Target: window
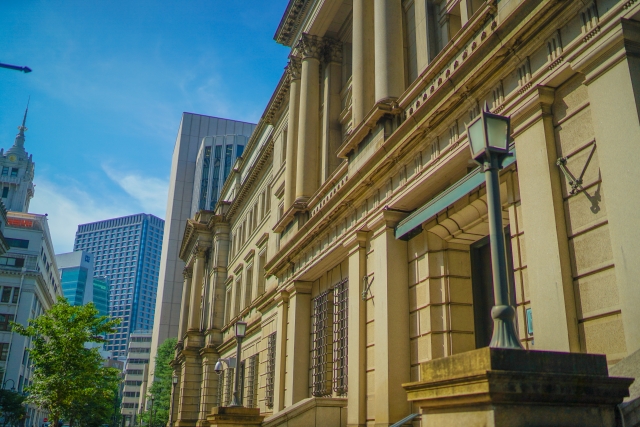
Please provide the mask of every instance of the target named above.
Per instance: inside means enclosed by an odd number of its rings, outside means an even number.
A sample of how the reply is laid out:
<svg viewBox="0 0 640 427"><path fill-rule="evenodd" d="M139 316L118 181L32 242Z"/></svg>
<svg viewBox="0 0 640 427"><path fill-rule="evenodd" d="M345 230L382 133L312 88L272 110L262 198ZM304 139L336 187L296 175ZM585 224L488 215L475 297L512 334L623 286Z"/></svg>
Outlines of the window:
<svg viewBox="0 0 640 427"><path fill-rule="evenodd" d="M250 357L244 362L247 369L245 393L246 395L246 407L251 408L257 407L258 363L258 354L257 354Z"/></svg>
<svg viewBox="0 0 640 427"><path fill-rule="evenodd" d="M244 307L247 307L251 305L253 293L253 263L247 267L246 272L246 280L244 300Z"/></svg>
<svg viewBox="0 0 640 427"><path fill-rule="evenodd" d="M14 267L23 267L24 265L24 259L22 258L4 257L0 257L0 266L2 265ZM48 265L47 263L47 271L49 270Z"/></svg>
<svg viewBox="0 0 640 427"><path fill-rule="evenodd" d="M229 323L231 319L231 313L232 293L232 288L229 286L226 293L225 320L225 324Z"/></svg>
<svg viewBox="0 0 640 427"><path fill-rule="evenodd" d="M8 352L9 350L9 343L0 343L0 361L7 361Z"/></svg>
<svg viewBox="0 0 640 427"><path fill-rule="evenodd" d="M333 290L330 289L320 294L312 300L312 352L311 356L312 380L312 395L318 397L327 396L331 396L331 372L332 368L330 358L332 351L331 326L330 322L333 316L333 306L330 302L333 298Z"/></svg>
<svg viewBox="0 0 640 427"><path fill-rule="evenodd" d="M20 169L16 168L11 168L11 177L17 177L18 175L18 170Z"/></svg>
<svg viewBox="0 0 640 427"><path fill-rule="evenodd" d="M2 198L6 198L8 197L9 187L3 187L2 194Z"/></svg>
<svg viewBox="0 0 640 427"><path fill-rule="evenodd" d="M5 167L2 168L2 171L1 175L3 176L7 176L8 174L9 168L5 166Z"/></svg>
<svg viewBox="0 0 640 427"><path fill-rule="evenodd" d="M334 371L333 380L333 391L340 395L346 395L347 391L347 387L348 345L348 278L345 278L335 286L334 290L333 349L333 367Z"/></svg>
<svg viewBox="0 0 640 427"><path fill-rule="evenodd" d="M10 322L14 321L14 315L10 314L0 314L0 331L11 331Z"/></svg>
<svg viewBox="0 0 640 427"><path fill-rule="evenodd" d="M12 287L3 287L2 292L0 299L0 302L4 303L8 303L10 301L11 297Z"/></svg>
<svg viewBox="0 0 640 427"><path fill-rule="evenodd" d="M10 237L6 237L4 238L11 247L14 248L26 249L29 248L29 241L24 239L13 239ZM4 189L3 192L3 196L1 197L4 197Z"/></svg>
<svg viewBox="0 0 640 427"><path fill-rule="evenodd" d="M266 264L266 249L259 254L257 277L257 297L261 296L265 290L265 272L264 268Z"/></svg>
<svg viewBox="0 0 640 427"><path fill-rule="evenodd" d="M242 287L242 276L241 274L236 278L235 287L235 300L234 317L238 315L239 315L240 312L242 307L241 308Z"/></svg>
<svg viewBox="0 0 640 427"><path fill-rule="evenodd" d="M267 337L267 352L266 375L265 400L265 403L268 408L273 408L274 404L274 396L275 374L276 339L276 331Z"/></svg>

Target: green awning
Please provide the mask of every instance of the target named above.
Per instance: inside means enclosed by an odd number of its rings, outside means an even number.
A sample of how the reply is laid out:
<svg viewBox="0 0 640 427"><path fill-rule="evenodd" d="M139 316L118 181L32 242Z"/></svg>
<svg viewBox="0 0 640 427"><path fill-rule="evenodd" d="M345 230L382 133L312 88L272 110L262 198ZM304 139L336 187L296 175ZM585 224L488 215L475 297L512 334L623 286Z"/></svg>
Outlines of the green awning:
<svg viewBox="0 0 640 427"><path fill-rule="evenodd" d="M398 239L407 240L420 231L423 223L429 220L440 212L480 186L485 182L485 177L481 170L481 166L477 168L449 187L437 195L423 206L417 209L406 218L398 224L395 230L395 237ZM503 162L503 169L516 162L515 150L512 147L512 156L506 158Z"/></svg>

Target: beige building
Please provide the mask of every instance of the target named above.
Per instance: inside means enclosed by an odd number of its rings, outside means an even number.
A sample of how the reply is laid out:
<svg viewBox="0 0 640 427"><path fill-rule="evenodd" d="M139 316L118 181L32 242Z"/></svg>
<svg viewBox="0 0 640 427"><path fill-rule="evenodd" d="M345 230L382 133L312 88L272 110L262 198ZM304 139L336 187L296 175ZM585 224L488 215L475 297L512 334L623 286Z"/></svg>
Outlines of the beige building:
<svg viewBox="0 0 640 427"><path fill-rule="evenodd" d="M123 423L124 427L136 425L136 416L149 408L144 408L145 399L140 397L146 394L147 387L146 378L149 365L152 336L151 331L135 331L131 333L128 346L127 357L125 364L122 394L121 413L123 417Z"/></svg>
<svg viewBox="0 0 640 427"><path fill-rule="evenodd" d="M174 365L179 381L172 403L175 426L205 426L212 407L230 404L234 371L212 372L218 358L236 356L233 326L238 319L249 322L240 360L244 406L260 407L265 426L389 426L419 409L408 401L403 384L423 380L419 364L488 346L492 325L489 312L493 304L484 176L471 159L465 127L487 102L491 111L511 117L514 156L506 162L500 181L508 259L510 299L520 340L526 349L605 354L610 366L640 349L640 260L640 143L640 6L633 1L611 0L553 2L544 0L463 1L388 0L291 0L274 38L291 49L289 64L244 152L226 182L215 211L200 211L187 224L179 255L185 263L178 343Z"/></svg>

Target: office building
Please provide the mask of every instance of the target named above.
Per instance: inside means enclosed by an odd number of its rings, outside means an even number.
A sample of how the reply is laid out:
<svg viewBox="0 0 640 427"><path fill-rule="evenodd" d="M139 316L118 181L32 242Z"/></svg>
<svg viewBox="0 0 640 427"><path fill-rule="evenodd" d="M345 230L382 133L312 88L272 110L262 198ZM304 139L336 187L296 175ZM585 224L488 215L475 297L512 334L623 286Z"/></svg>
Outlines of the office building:
<svg viewBox="0 0 640 427"><path fill-rule="evenodd" d="M94 276L94 255L85 251L77 251L69 253L57 254L56 257L57 264L61 275L61 284L64 296L73 305L82 305L92 302L98 310L101 315L108 315L108 280L104 277Z"/></svg>
<svg viewBox="0 0 640 427"><path fill-rule="evenodd" d="M95 262L94 272L96 276L106 278L109 282L109 315L123 319L116 333L107 336L108 342L104 349L112 352L113 357L121 359L125 358L129 333L134 330L152 330L159 268L164 225L164 220L148 214L137 214L80 225L77 231L73 251L82 251L93 254Z"/></svg>
<svg viewBox="0 0 640 427"><path fill-rule="evenodd" d="M10 246L8 252L0 257L0 365L4 372L3 380L4 388L13 389L21 393L32 383L32 366L29 359L30 340L16 333L10 332L10 322L14 321L26 326L29 320L37 317L51 308L57 297L62 295L55 255L45 215L16 212L6 212L5 240ZM29 419L34 421L34 425L40 425L48 414L33 404L28 404L27 409Z"/></svg>
<svg viewBox="0 0 640 427"><path fill-rule="evenodd" d="M121 410L123 421L125 427L135 425L136 414L140 412L139 401L141 394L145 392L142 388L144 378L148 368L151 343L151 330L146 331L135 331L131 334L128 346L128 351L125 364Z"/></svg>
<svg viewBox="0 0 640 427"><path fill-rule="evenodd" d="M192 201L194 194L194 182L199 192L195 199L200 200L202 193L204 206L211 206L211 201L217 199L216 185L222 186L225 172L231 170L237 156L241 154L246 140L252 133L255 128L254 124L184 112L181 119L174 148L170 176L161 264L152 343L150 375L153 375L153 365L157 348L167 338L177 336L182 290L184 262L179 258L178 254L186 222L194 208ZM208 145L212 147L213 160L209 159L209 173L202 173L205 168L205 149ZM220 160L221 177L215 180L214 176L216 160ZM220 147L220 158L216 159L216 147ZM200 166L198 168L198 153L202 153Z"/></svg>
<svg viewBox="0 0 640 427"><path fill-rule="evenodd" d="M639 71L640 3L625 1L457 1L439 2L384 0L323 1L291 0L276 32L276 40L291 48L289 64L241 158L224 184L215 212L201 211L187 222L179 254L185 265L178 343L173 366L179 382L172 399L172 416L178 426L216 425L213 407L229 405L234 385L233 367L216 376L213 369L219 358L238 358L244 406L258 408L268 426L390 426L417 413L414 425L544 425L613 426L618 411L629 425L637 425L638 416L626 412L635 406L620 406L625 389L605 393L606 387L629 382L607 376L607 369L637 378L640 346L640 167L640 75ZM512 155L501 166L497 198L488 196L483 170L472 159L466 127L481 115L485 104L490 111L511 118L511 132L501 140L512 143ZM488 204L492 200L505 229L491 231L495 243L506 235L504 306L494 307ZM515 326L517 346L536 351L511 350L501 368L481 355L506 355L506 349L487 349L493 332L493 317ZM248 322L241 353L237 355L234 323ZM546 404L546 420L523 422ZM546 356L546 371L525 361ZM561 366L572 358L590 363ZM632 389L631 400L640 397L640 389ZM261 425L257 417L244 425Z"/></svg>

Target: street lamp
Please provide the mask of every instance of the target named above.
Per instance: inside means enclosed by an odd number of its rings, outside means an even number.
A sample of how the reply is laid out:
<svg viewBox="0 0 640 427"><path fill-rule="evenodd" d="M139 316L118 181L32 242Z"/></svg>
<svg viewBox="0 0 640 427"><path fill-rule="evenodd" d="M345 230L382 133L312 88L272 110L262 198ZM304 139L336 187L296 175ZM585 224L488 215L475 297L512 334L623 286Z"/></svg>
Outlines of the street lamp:
<svg viewBox="0 0 640 427"><path fill-rule="evenodd" d="M482 166L485 174L490 236L491 259L495 304L490 313L494 322L492 338L489 346L493 348L500 348L523 349L516 333L514 324L515 310L509 304L506 264L505 242L502 221L500 195L499 172L504 158L511 156L509 152L510 118L490 113L486 102L484 109L479 117L467 126L467 133L470 148L473 159Z"/></svg>
<svg viewBox="0 0 640 427"><path fill-rule="evenodd" d="M174 373L172 376L172 385L171 402L169 410L169 427L173 427L173 419L172 421L173 416L174 404L175 392L175 388L178 382L178 376Z"/></svg>
<svg viewBox="0 0 640 427"><path fill-rule="evenodd" d="M12 383L11 391L14 392L15 392L15 381L12 379L8 379L4 381L2 388L5 389L6 389L6 385L10 380Z"/></svg>
<svg viewBox="0 0 640 427"><path fill-rule="evenodd" d="M237 342L236 359L238 363L241 355L241 344L246 332L247 323L239 321L235 325L235 335ZM239 362L237 365L235 372L235 382L234 387L233 398L230 406L235 407L242 406L241 398L239 389L240 375Z"/></svg>
<svg viewBox="0 0 640 427"><path fill-rule="evenodd" d="M153 409L154 399L155 399L153 395L152 395L150 400L151 400L150 416L149 421L149 427L152 427L153 425Z"/></svg>

